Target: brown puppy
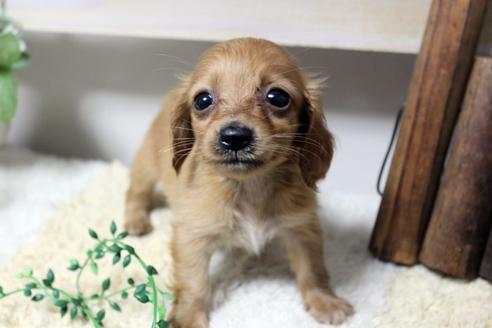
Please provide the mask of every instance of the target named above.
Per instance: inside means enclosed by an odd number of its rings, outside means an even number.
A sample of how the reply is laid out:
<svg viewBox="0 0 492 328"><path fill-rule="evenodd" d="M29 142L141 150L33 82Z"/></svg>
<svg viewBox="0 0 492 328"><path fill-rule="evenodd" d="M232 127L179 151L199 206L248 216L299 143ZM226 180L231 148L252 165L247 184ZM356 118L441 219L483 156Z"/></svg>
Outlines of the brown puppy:
<svg viewBox="0 0 492 328"><path fill-rule="evenodd" d="M316 182L325 176L333 155L332 136L325 126L316 82L309 80L286 51L272 42L259 39L246 38L233 40L216 45L205 52L191 75L184 79L180 86L169 94L162 110L152 125L134 162L126 204L126 229L133 234L144 234L152 229L149 217L155 187L163 192L169 206L174 210L172 252L174 259L175 296L176 300L172 315L173 328L208 328L208 300L209 294L208 267L211 256L217 249L240 247L254 254L260 254L267 243L276 238L283 242L307 310L318 322L339 324L354 312L350 304L334 295L329 286L329 277L324 265L322 233L317 215Z"/></svg>

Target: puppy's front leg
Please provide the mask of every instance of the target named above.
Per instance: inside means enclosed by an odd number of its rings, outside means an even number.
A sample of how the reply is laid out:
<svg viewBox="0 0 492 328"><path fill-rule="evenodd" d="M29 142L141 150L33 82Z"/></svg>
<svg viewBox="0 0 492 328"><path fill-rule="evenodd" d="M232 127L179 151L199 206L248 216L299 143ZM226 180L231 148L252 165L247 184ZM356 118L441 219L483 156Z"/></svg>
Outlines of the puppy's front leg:
<svg viewBox="0 0 492 328"><path fill-rule="evenodd" d="M285 232L282 236L286 249L290 266L295 275L304 303L306 310L318 321L323 323L340 324L353 314L353 308L348 302L336 296L331 289L329 285L329 276L324 265L322 232L317 218L311 218L307 224L293 228Z"/></svg>
<svg viewBox="0 0 492 328"><path fill-rule="evenodd" d="M146 144L144 145L137 155L132 167L130 177L130 184L126 194L125 215L125 221L124 225L126 231L133 235L142 235L146 234L152 230L152 226L149 215L152 205L152 197L154 186L156 182L155 174L149 168Z"/></svg>
<svg viewBox="0 0 492 328"><path fill-rule="evenodd" d="M171 316L172 328L208 328L208 308L209 290L208 269L212 251L211 247L212 243L210 239L206 237L195 237L188 229L176 227L173 234L172 248L174 263L174 292L176 299Z"/></svg>

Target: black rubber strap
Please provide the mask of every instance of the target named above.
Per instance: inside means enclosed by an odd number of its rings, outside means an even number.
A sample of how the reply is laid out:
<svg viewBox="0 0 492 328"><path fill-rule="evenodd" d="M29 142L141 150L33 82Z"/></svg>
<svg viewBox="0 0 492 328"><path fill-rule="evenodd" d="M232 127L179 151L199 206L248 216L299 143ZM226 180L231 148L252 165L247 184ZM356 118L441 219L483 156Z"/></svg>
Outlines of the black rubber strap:
<svg viewBox="0 0 492 328"><path fill-rule="evenodd" d="M376 188L379 195L381 196L383 195L383 191L381 189L381 182L384 170L386 166L388 158L394 143L398 131L399 125L403 111L404 111L404 105L402 105L399 109L396 117L390 142L384 157L378 177L377 181L377 185Z"/></svg>

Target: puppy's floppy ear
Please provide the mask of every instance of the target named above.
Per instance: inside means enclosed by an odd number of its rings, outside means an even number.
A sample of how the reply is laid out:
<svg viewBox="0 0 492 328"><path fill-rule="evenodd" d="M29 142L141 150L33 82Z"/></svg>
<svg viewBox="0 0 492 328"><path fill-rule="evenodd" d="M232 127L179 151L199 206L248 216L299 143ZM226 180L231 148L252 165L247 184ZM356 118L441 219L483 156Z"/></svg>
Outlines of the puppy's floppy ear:
<svg viewBox="0 0 492 328"><path fill-rule="evenodd" d="M173 154L172 164L177 174L178 174L183 163L191 151L195 140L194 134L191 121L191 113L186 98L187 80L183 78L183 83L175 92L174 102L175 102L172 115L171 122Z"/></svg>
<svg viewBox="0 0 492 328"><path fill-rule="evenodd" d="M300 145L300 154L299 162L301 173L306 184L311 188L316 189L316 182L325 176L331 162L333 154L333 137L326 127L319 94L319 90L322 80L311 79L307 82L307 86L304 93L304 100L300 115L300 124L298 144Z"/></svg>

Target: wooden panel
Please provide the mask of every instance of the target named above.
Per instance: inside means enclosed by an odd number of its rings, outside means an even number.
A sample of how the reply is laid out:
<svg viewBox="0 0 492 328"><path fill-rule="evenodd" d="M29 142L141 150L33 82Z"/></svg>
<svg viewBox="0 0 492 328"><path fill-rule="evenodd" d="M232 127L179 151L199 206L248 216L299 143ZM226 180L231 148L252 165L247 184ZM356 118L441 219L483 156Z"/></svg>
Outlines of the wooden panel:
<svg viewBox="0 0 492 328"><path fill-rule="evenodd" d="M416 53L419 49L431 0L302 0L259 0L237 1L209 0L205 2L197 0L166 1L158 0L51 0L47 1L31 0L9 0L10 13L29 31L131 36L157 38L212 41L218 41L241 36L257 36L271 39L284 45L411 53Z"/></svg>
<svg viewBox="0 0 492 328"><path fill-rule="evenodd" d="M450 137L459 110L487 4L487 0L434 0L432 6L422 46L413 74L399 136L380 208L370 244L371 251L382 259L408 265L415 264L433 203Z"/></svg>
<svg viewBox="0 0 492 328"><path fill-rule="evenodd" d="M158 0L51 0L47 1L31 0L10 0L9 4L10 12L28 31L156 38L188 40L219 41L240 36L254 36L265 37L286 45L406 53L418 53L420 46L426 21L432 0L304 0L273 0L265 2L260 0L238 1L208 0L206 6L199 0L164 1ZM492 10L489 8L480 46L481 53L492 55Z"/></svg>
<svg viewBox="0 0 492 328"><path fill-rule="evenodd" d="M452 276L469 279L477 277L484 249L488 238L492 216L492 57L479 57L475 62L471 78L468 84L465 101L454 134L442 180L425 238L420 256L420 261L431 268Z"/></svg>
<svg viewBox="0 0 492 328"><path fill-rule="evenodd" d="M487 245L482 261L482 263L480 269L480 276L492 282L492 228L491 228Z"/></svg>

